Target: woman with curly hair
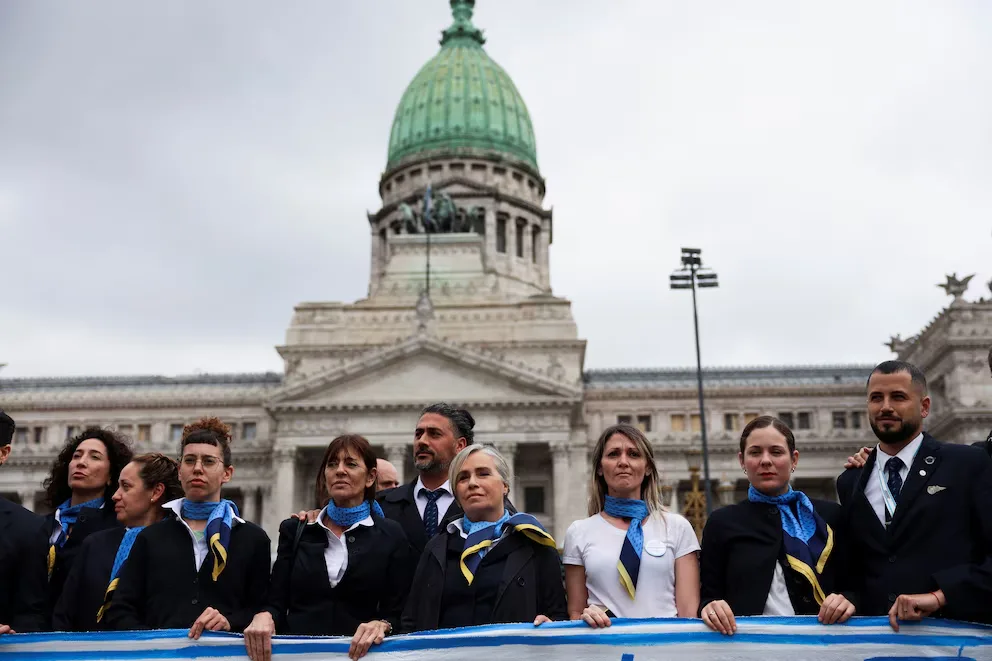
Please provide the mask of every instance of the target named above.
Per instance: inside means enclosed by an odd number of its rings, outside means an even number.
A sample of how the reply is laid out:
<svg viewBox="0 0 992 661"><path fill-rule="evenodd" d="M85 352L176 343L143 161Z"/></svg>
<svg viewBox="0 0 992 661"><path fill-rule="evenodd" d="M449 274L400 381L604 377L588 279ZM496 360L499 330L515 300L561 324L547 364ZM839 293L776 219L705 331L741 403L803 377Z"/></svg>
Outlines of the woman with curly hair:
<svg viewBox="0 0 992 661"><path fill-rule="evenodd" d="M63 588L62 595L54 610L52 628L57 631L90 631L102 628L102 618L118 585L117 577L128 556L137 535L146 527L163 519L167 513L164 504L183 496L176 461L160 453L150 453L137 456L121 471L118 488L113 497L115 516L123 526L109 529L89 536L83 544Z"/></svg>
<svg viewBox="0 0 992 661"><path fill-rule="evenodd" d="M174 516L143 530L136 538L104 619L108 628L117 630L187 628L190 638L196 639L205 631L243 631L255 614L264 608L268 591L270 560L270 540L261 528L242 519L234 503L221 498L221 489L233 476L230 428L216 418L205 418L187 426L183 433L179 471L184 497L164 504Z"/></svg>
<svg viewBox="0 0 992 661"><path fill-rule="evenodd" d="M117 489L120 472L132 459L132 450L126 438L110 430L94 427L86 430L69 440L60 452L44 484L47 494L47 503L55 510L46 519L49 538L48 563L50 604L57 603L76 556L86 538L93 533L119 526L113 506L107 506Z"/></svg>

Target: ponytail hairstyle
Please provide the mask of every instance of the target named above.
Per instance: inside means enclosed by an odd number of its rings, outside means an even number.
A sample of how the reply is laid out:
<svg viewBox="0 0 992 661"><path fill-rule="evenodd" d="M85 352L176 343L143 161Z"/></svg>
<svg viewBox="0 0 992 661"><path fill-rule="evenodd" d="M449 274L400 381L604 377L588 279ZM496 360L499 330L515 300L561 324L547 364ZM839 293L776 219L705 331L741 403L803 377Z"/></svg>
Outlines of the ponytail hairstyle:
<svg viewBox="0 0 992 661"><path fill-rule="evenodd" d="M220 448L225 468L232 466L232 458L230 445L232 439L230 426L224 423L218 417L204 417L184 427L181 440L180 455L188 444L209 444Z"/></svg>
<svg viewBox="0 0 992 661"><path fill-rule="evenodd" d="M178 473L178 466L177 462L161 453L156 452L137 455L131 461L139 465L139 476L145 488L151 490L158 484L162 484L164 488L162 504L183 497L184 494Z"/></svg>

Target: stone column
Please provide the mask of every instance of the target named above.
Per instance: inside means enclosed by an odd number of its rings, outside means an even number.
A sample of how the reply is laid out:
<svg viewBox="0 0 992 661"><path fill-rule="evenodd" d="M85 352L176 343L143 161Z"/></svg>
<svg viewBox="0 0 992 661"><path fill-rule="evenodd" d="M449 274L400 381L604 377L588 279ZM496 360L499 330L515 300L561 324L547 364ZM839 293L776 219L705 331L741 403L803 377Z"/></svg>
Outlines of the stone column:
<svg viewBox="0 0 992 661"><path fill-rule="evenodd" d="M563 543L567 526L572 522L568 519L569 505L568 501L569 493L569 445L565 442L555 442L550 445L553 467L553 507L554 525L553 535L559 546Z"/></svg>
<svg viewBox="0 0 992 661"><path fill-rule="evenodd" d="M401 484L405 483L404 467L406 458L410 450L406 445L387 445L385 449L388 461L393 464L396 470L398 482Z"/></svg>
<svg viewBox="0 0 992 661"><path fill-rule="evenodd" d="M511 487L509 497L512 504L520 511L524 511L524 505L518 479L517 481L516 458L518 444L513 442L497 442L494 446L500 454L502 454L509 465L511 470Z"/></svg>
<svg viewBox="0 0 992 661"><path fill-rule="evenodd" d="M680 507L678 489L679 485L677 480L666 480L661 483L663 499L668 498L670 499L665 505L668 510L673 513L679 513Z"/></svg>
<svg viewBox="0 0 992 661"><path fill-rule="evenodd" d="M18 489L18 494L20 498L22 506L33 512L35 509L35 499L36 491L34 488Z"/></svg>
<svg viewBox="0 0 992 661"><path fill-rule="evenodd" d="M734 498L736 485L734 481L728 480L721 480L716 488L717 494L717 504L720 506L728 506L734 504Z"/></svg>
<svg viewBox="0 0 992 661"><path fill-rule="evenodd" d="M273 453L275 476L275 483L268 501L266 511L267 515L264 527L275 546L278 538L278 530L280 522L310 503L294 503L296 470L296 448L292 446L276 448Z"/></svg>
<svg viewBox="0 0 992 661"><path fill-rule="evenodd" d="M573 521L588 517L589 484L592 471L588 450L585 444L585 431L583 430L579 433L572 433L572 444L569 448L569 472L568 505L564 531ZM564 536L560 539L556 538L560 547L564 542Z"/></svg>
<svg viewBox="0 0 992 661"><path fill-rule="evenodd" d="M253 486L243 488L244 500L244 505L242 513L242 517L247 521L255 523L259 523L258 517L256 493L257 493L257 488Z"/></svg>

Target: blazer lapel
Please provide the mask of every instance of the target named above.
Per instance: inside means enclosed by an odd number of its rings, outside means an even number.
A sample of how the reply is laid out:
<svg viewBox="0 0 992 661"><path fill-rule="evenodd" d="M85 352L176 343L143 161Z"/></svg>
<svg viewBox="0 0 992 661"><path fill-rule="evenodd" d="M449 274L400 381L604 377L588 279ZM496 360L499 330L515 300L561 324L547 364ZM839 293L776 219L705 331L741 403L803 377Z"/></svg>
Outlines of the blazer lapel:
<svg viewBox="0 0 992 661"><path fill-rule="evenodd" d="M874 468L877 460L877 448L872 451L860 473L851 502L852 513L857 516L862 523L862 528L868 531L872 539L880 549L887 548L887 532L884 526L880 521L866 495L866 487L874 472Z"/></svg>
<svg viewBox="0 0 992 661"><path fill-rule="evenodd" d="M401 524L408 536L408 540L415 548L423 549L428 541L423 521L419 513L414 492L416 481L404 487L399 499L401 507Z"/></svg>
<svg viewBox="0 0 992 661"><path fill-rule="evenodd" d="M926 433L911 467L905 483L900 492L898 504L890 526L890 533L895 534L899 529L900 524L906 519L913 503L932 478L941 462L940 444Z"/></svg>

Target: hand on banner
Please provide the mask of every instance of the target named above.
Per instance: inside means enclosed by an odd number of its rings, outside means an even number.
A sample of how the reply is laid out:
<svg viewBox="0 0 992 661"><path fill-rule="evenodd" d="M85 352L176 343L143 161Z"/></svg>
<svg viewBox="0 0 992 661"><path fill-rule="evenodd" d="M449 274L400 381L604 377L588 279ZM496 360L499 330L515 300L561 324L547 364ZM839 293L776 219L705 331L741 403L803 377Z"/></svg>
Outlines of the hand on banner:
<svg viewBox="0 0 992 661"><path fill-rule="evenodd" d="M898 620L911 621L918 621L946 605L946 599L942 590L930 593L906 595L899 595L888 613L890 624L894 631L899 631Z"/></svg>
<svg viewBox="0 0 992 661"><path fill-rule="evenodd" d="M7 634L16 634L17 632L8 625L0 624L0 635Z"/></svg>
<svg viewBox="0 0 992 661"><path fill-rule="evenodd" d="M818 616L819 622L826 625L846 622L850 617L854 615L856 608L844 595L835 593L827 596L822 603Z"/></svg>
<svg viewBox="0 0 992 661"><path fill-rule="evenodd" d="M271 639L275 632L274 620L269 612L264 611L255 615L249 625L244 631L244 636L247 655L251 661L271 661L272 653Z"/></svg>
<svg viewBox="0 0 992 661"><path fill-rule="evenodd" d="M534 626L539 626L544 623L553 622L550 618L545 615L538 615L534 621Z"/></svg>
<svg viewBox="0 0 992 661"><path fill-rule="evenodd" d="M705 605L702 610L702 621L711 629L725 635L733 635L737 630L736 621L732 609L725 600L716 600Z"/></svg>
<svg viewBox="0 0 992 661"><path fill-rule="evenodd" d="M585 623L594 628L611 627L611 621L607 614L598 606L594 605L588 605L583 611L581 618Z"/></svg>
<svg viewBox="0 0 992 661"><path fill-rule="evenodd" d="M302 511L290 515L290 517L299 520L304 520L308 523L312 523L316 521L320 511L315 509L316 510Z"/></svg>
<svg viewBox="0 0 992 661"><path fill-rule="evenodd" d="M348 655L350 659L356 660L366 655L372 645L382 643L386 635L392 630L392 626L389 622L382 620L376 620L369 622L360 624L352 639Z"/></svg>
<svg viewBox="0 0 992 661"><path fill-rule="evenodd" d="M871 452L871 449L867 447L863 447L854 455L848 457L844 465L844 469L857 468L861 468L866 464Z"/></svg>
<svg viewBox="0 0 992 661"><path fill-rule="evenodd" d="M188 635L190 639L198 639L204 630L213 631L230 631L230 624L226 617L213 607L208 607L197 619L193 624Z"/></svg>

